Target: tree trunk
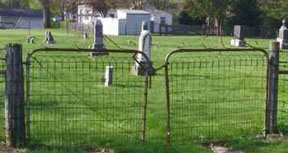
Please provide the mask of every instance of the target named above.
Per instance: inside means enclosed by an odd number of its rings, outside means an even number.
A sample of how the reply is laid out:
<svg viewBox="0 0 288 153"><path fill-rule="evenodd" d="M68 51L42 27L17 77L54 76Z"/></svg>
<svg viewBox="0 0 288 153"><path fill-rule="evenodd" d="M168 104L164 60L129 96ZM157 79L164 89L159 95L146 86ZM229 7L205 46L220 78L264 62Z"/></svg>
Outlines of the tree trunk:
<svg viewBox="0 0 288 153"><path fill-rule="evenodd" d="M223 20L219 18L217 19L215 19L215 27L216 33L214 33L218 36L221 36L222 34L222 24Z"/></svg>
<svg viewBox="0 0 288 153"><path fill-rule="evenodd" d="M49 4L47 5L48 4L44 5L43 6L43 24L44 28L51 28L50 16L51 16L50 8Z"/></svg>

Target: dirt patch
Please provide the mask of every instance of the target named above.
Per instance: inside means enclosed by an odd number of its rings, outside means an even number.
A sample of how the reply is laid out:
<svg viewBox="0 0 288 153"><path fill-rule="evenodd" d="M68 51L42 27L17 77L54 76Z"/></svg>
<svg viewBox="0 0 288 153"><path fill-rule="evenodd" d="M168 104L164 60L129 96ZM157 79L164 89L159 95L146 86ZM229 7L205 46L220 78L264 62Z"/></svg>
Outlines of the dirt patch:
<svg viewBox="0 0 288 153"><path fill-rule="evenodd" d="M246 153L243 151L234 150L233 148L229 147L228 146L226 141L210 141L212 142L208 142L201 144L203 145L215 153Z"/></svg>
<svg viewBox="0 0 288 153"><path fill-rule="evenodd" d="M100 149L96 150L90 149L85 152L87 153L114 153L114 150L110 149L102 149L98 150Z"/></svg>
<svg viewBox="0 0 288 153"><path fill-rule="evenodd" d="M1 144L0 147L0 153L22 153L25 151L23 150L16 149L14 148L6 147L5 145Z"/></svg>

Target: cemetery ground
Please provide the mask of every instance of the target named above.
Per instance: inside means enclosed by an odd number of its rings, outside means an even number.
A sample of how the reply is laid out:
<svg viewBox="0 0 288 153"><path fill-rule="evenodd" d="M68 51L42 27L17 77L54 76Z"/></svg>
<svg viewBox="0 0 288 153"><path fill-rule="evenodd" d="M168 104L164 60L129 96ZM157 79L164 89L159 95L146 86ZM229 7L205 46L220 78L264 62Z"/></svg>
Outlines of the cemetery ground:
<svg viewBox="0 0 288 153"><path fill-rule="evenodd" d="M192 144L190 145L172 145L171 149L168 150L164 142L165 138L166 108L165 89L164 70L159 70L156 75L152 77L152 87L149 91L147 115L147 143L136 145L132 143L123 144L116 152L131 153L142 153L146 152L153 153L169 152L173 153L196 152L194 153L203 152L210 153L209 146ZM25 59L28 52L35 49L47 47L64 48L86 48L94 42L90 35L89 41L84 41L81 34L59 29L51 29L56 41L56 45L48 46L43 42L45 30L14 30L0 30L0 49L9 43L21 43L23 46L23 54ZM153 36L151 57L155 68L162 67L166 55L171 51L178 48L222 48L229 47L231 37L195 36ZM288 144L288 140L284 136L279 138L272 138L267 140L259 139L249 139L229 141L214 145L230 147L234 150L239 150L244 152L267 153L273 152L278 153L283 153L287 152ZM138 36L120 36L118 37L110 37L105 39L106 48L115 49L123 48L128 49L138 49ZM52 153L73 152L71 153L85 152L83 149L68 149L50 148L41 145L32 147L23 152L43 153L44 152ZM268 50L270 40L266 39L245 39L252 46L263 48ZM32 35L36 37L36 44L28 44L26 39L28 35ZM0 130L1 138L3 141L4 137L3 130ZM96 151L92 149L86 149L86 153ZM47 141L42 137L36 137L42 141ZM3 151L0 148L0 152L10 152L7 150L3 149ZM208 97L212 98L216 95L205 95ZM68 139L78 139L78 137L71 137ZM60 78L66 76L55 76ZM123 90L125 90L125 85L123 85ZM1 121L3 124L3 115ZM125 112L129 114L133 112ZM239 118L243 117L247 116L239 116ZM67 129L59 129L63 131ZM260 112L258 115L263 115ZM248 129L248 131L254 129Z"/></svg>

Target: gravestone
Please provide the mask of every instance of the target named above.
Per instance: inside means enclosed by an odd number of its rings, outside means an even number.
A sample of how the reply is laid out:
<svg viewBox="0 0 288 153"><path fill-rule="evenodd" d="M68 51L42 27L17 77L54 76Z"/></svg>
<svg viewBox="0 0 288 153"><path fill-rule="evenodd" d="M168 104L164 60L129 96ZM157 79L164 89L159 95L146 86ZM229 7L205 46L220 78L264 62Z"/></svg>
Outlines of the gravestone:
<svg viewBox="0 0 288 153"><path fill-rule="evenodd" d="M3 28L2 21L2 16L0 16L0 28Z"/></svg>
<svg viewBox="0 0 288 153"><path fill-rule="evenodd" d="M113 82L113 67L111 66L106 66L104 80L104 86L107 87L111 86Z"/></svg>
<svg viewBox="0 0 288 153"><path fill-rule="evenodd" d="M55 44L56 43L54 38L51 32L52 31L46 31L45 38L45 43L48 44Z"/></svg>
<svg viewBox="0 0 288 153"><path fill-rule="evenodd" d="M280 44L280 49L288 49L288 30L286 26L286 21L285 19L281 22L283 23L280 29L279 30L279 35L277 39L277 42L281 43Z"/></svg>
<svg viewBox="0 0 288 153"><path fill-rule="evenodd" d="M31 43L34 44L35 42L35 36L28 36L27 39L27 43Z"/></svg>
<svg viewBox="0 0 288 153"><path fill-rule="evenodd" d="M235 25L234 28L234 36L231 41L231 45L233 46L240 47L245 47L246 45L244 38L245 40L245 27L240 25Z"/></svg>
<svg viewBox="0 0 288 153"><path fill-rule="evenodd" d="M132 68L132 73L135 75L146 75L146 72L150 73L148 74L153 74L155 73L152 67L151 56L151 45L152 39L151 34L149 30L149 25L147 21L143 21L142 24L141 32L139 40L139 46L138 50L140 51L144 54L137 53L136 60L137 60ZM147 58L145 58L145 56L146 55Z"/></svg>
<svg viewBox="0 0 288 153"><path fill-rule="evenodd" d="M87 32L86 31L83 35L84 40L87 41L89 38L89 36Z"/></svg>
<svg viewBox="0 0 288 153"><path fill-rule="evenodd" d="M103 25L101 21L97 19L94 26L94 42L91 48L92 49L97 50L96 52L92 52L91 55L95 57L96 56L102 55L106 55L109 53L105 52L105 46L103 42Z"/></svg>
<svg viewBox="0 0 288 153"><path fill-rule="evenodd" d="M92 49L104 49L103 38L103 25L101 21L102 20L96 20L96 22L94 26L94 42L92 46Z"/></svg>

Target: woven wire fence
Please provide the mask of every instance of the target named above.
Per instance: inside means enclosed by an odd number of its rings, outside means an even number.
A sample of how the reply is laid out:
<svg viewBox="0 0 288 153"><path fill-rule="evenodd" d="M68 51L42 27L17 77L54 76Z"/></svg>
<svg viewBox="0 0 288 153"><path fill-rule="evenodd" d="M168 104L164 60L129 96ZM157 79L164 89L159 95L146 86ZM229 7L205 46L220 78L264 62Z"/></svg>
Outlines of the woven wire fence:
<svg viewBox="0 0 288 153"><path fill-rule="evenodd" d="M70 147L68 146L78 147L117 145L131 141L140 141L144 139L145 131L146 102L147 81L148 76L137 76L132 74L131 70L136 61L132 58L133 54L113 53L104 56L90 57L88 53L58 52L59 53L43 52L38 52L32 56L30 63L27 70L27 104L26 108L27 120L27 129L29 144L39 144L53 146ZM111 86L106 87L103 83L107 65L113 69L113 82Z"/></svg>
<svg viewBox="0 0 288 153"><path fill-rule="evenodd" d="M246 52L244 51L240 53L233 52L202 52L176 53L172 55L168 61L169 63L167 70L169 83L168 84L170 89L168 94L170 98L168 105L167 141L171 143L200 141L237 139L247 137L263 135L264 131L264 124L266 96L267 68L267 57L261 52Z"/></svg>
<svg viewBox="0 0 288 153"><path fill-rule="evenodd" d="M6 69L6 64L5 60L6 54L5 48L1 49L0 50L0 72L3 72L1 73L0 74L0 115L1 113L0 118L0 122L1 124L0 129L1 127L0 134L0 141L4 141L5 139L5 133L4 128L5 130L5 123L4 125L5 118L4 114L5 110L4 102L5 96L4 98L5 92L5 77L4 72Z"/></svg>
<svg viewBox="0 0 288 153"><path fill-rule="evenodd" d="M278 129L280 133L281 133L287 134L288 132L288 74L280 74L279 76L278 95L278 106L277 110L278 110L277 114L278 118ZM281 50L280 53L280 63L279 67L280 71L288 71L288 51L286 50Z"/></svg>

